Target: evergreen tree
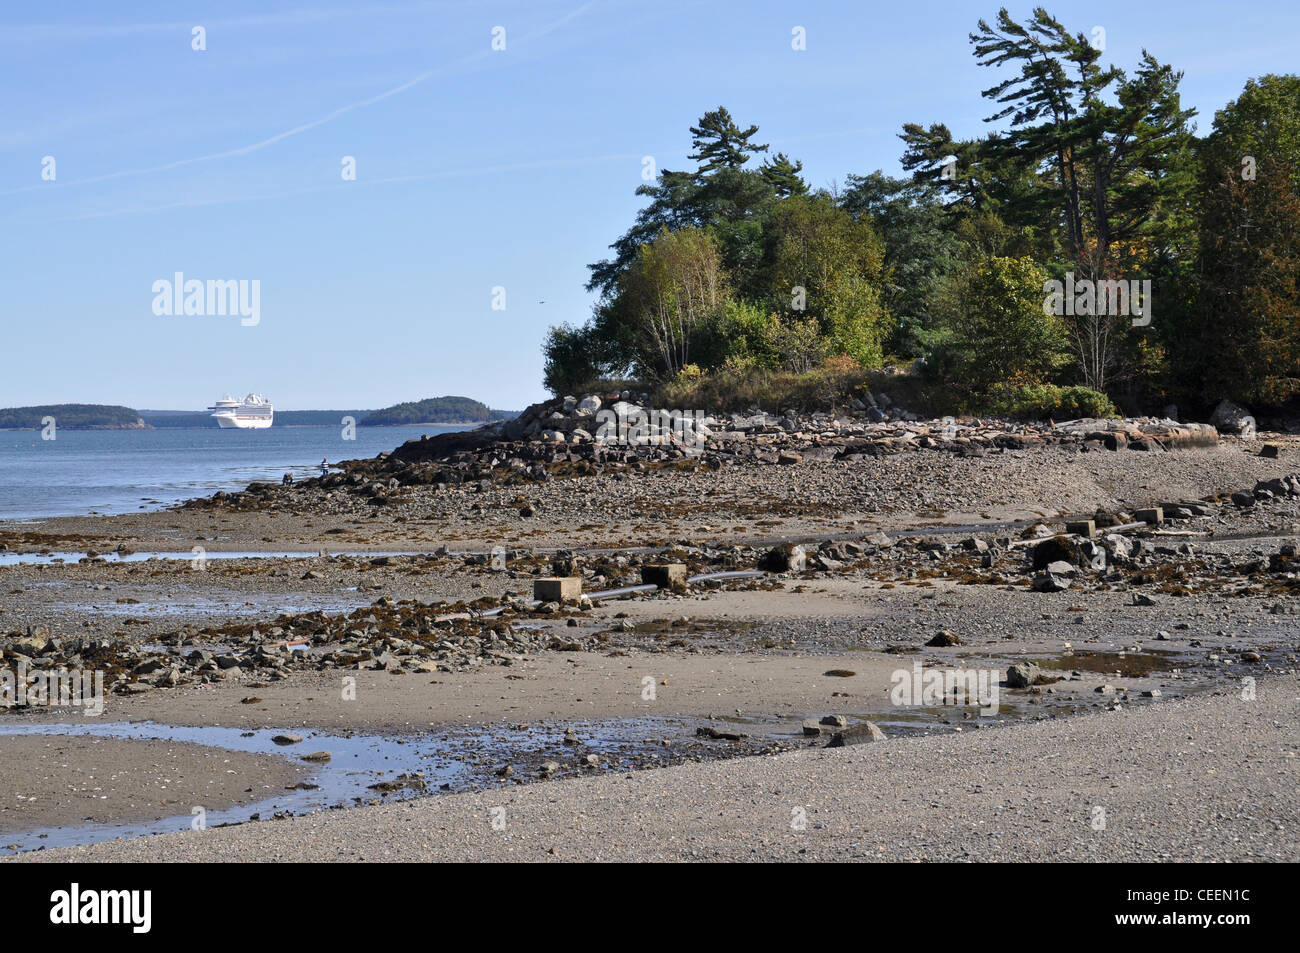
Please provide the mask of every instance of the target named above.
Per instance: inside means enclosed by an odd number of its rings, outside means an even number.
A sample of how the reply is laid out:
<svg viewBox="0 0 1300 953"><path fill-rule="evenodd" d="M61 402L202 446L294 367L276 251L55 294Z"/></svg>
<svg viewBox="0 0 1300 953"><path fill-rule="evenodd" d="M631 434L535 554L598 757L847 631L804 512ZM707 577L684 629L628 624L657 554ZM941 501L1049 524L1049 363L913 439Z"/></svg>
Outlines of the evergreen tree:
<svg viewBox="0 0 1300 953"><path fill-rule="evenodd" d="M808 187L800 175L803 167L801 161L791 161L787 155L782 152L765 161L759 170L763 178L775 191L778 197L784 198L808 193Z"/></svg>
<svg viewBox="0 0 1300 953"><path fill-rule="evenodd" d="M694 172L662 170L656 181L638 187L635 193L651 199L638 213L634 225L610 246L615 256L589 265L590 278L586 287L608 296L616 292L619 277L633 264L641 246L653 242L661 231L703 227L717 221L731 226L721 230L723 260L728 268L743 270L754 251L752 228L743 224L761 212L776 193L760 172L742 168L753 153L766 152L769 146L749 142L759 129L755 124L743 130L737 126L725 106L705 114L690 130L695 151L688 157L700 163Z"/></svg>
<svg viewBox="0 0 1300 953"><path fill-rule="evenodd" d="M699 180L705 179L712 173L722 169L736 170L741 168L749 159L752 154L768 151L768 146L751 143L751 139L758 131L757 124L742 130L736 125L730 113L725 107L720 106L715 110L708 112L699 120L699 124L690 128L695 151L688 157L700 163L696 175Z"/></svg>

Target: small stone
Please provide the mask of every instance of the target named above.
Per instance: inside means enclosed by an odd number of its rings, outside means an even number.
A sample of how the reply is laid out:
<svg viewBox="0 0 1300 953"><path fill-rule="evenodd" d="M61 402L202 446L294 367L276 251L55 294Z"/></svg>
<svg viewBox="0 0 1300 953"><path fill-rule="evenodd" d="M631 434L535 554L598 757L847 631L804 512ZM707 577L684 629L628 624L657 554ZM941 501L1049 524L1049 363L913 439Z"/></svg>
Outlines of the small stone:
<svg viewBox="0 0 1300 953"><path fill-rule="evenodd" d="M928 647L944 647L955 646L964 644L960 637L950 631L943 630L930 639L926 644Z"/></svg>

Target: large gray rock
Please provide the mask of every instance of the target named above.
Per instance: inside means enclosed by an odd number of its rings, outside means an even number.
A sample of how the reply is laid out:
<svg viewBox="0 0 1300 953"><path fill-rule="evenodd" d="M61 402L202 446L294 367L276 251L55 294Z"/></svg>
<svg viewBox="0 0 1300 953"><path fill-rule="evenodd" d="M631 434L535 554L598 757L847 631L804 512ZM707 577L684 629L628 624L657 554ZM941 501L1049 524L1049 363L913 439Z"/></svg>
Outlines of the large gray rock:
<svg viewBox="0 0 1300 953"><path fill-rule="evenodd" d="M806 566L806 550L802 545L792 544L782 544L768 551L759 562L759 568L772 572L803 571Z"/></svg>
<svg viewBox="0 0 1300 953"><path fill-rule="evenodd" d="M1040 573L1034 577L1032 584L1033 592L1058 592L1067 590L1070 585L1070 578L1076 571L1074 567L1064 562L1053 562L1048 566L1046 571Z"/></svg>
<svg viewBox="0 0 1300 953"><path fill-rule="evenodd" d="M1246 409L1228 400L1222 400L1216 408L1211 417L1210 422L1219 432L1238 435L1245 437L1254 437L1257 431L1256 420Z"/></svg>
<svg viewBox="0 0 1300 953"><path fill-rule="evenodd" d="M1027 688L1035 684L1041 674L1039 666L1031 662L1022 662L1011 665L1007 670L1005 681L1008 688Z"/></svg>
<svg viewBox="0 0 1300 953"><path fill-rule="evenodd" d="M1134 549L1132 541L1120 534L1109 534L1103 538L1102 544L1110 554L1111 560L1117 563L1122 563L1133 557Z"/></svg>
<svg viewBox="0 0 1300 953"><path fill-rule="evenodd" d="M871 722L864 721L835 732L826 746L828 748L854 745L886 740L887 737L884 732Z"/></svg>

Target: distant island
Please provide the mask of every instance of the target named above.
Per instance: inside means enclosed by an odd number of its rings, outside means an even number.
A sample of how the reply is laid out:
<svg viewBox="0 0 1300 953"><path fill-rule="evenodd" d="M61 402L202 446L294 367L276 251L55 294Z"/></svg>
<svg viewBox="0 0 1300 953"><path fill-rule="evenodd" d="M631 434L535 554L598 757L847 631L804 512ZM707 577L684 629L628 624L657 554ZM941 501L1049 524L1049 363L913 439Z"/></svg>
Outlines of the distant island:
<svg viewBox="0 0 1300 953"><path fill-rule="evenodd" d="M517 413L491 409L481 402L469 398L456 396L445 396L413 402L402 403L370 413L359 423L364 426L423 424L478 424L513 418Z"/></svg>
<svg viewBox="0 0 1300 953"><path fill-rule="evenodd" d="M56 428L71 430L157 429L209 428L218 426L208 410L137 410L122 406L83 404L58 404L0 409L0 430L42 429L45 418L54 417ZM518 412L494 410L479 401L459 396L447 396L399 404L379 410L276 410L273 427L318 426L338 426L345 417L350 417L360 426L388 426L421 424L442 425L479 424L514 418Z"/></svg>
<svg viewBox="0 0 1300 953"><path fill-rule="evenodd" d="M56 429L81 430L105 430L150 429L149 425L136 410L124 406L84 404L54 404L0 409L0 429L41 429L46 426L46 419L53 418Z"/></svg>

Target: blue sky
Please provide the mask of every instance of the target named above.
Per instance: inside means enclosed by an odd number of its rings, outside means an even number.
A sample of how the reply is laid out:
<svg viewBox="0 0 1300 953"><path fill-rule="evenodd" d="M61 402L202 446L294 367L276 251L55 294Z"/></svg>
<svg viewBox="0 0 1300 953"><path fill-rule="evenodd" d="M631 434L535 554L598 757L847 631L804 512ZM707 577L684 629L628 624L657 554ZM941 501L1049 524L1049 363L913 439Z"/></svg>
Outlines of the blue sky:
<svg viewBox="0 0 1300 953"><path fill-rule="evenodd" d="M689 128L706 110L725 104L741 124L759 123L761 140L801 160L814 187L880 168L897 175L902 123L945 121L958 137L982 134L994 72L976 66L967 37L979 18L996 16L997 3L531 0L524 2L101 2L8 5L0 17L0 211L5 239L0 277L5 309L0 406L69 401L119 403L140 408L202 408L224 392L263 391L281 408L366 408L442 394L463 394L515 410L542 397L540 344L548 325L587 318L586 269L632 221L644 155L669 168L688 168ZM1182 90L1202 132L1251 75L1297 71L1300 10L1293 1L1129 3L1049 3L1048 9L1074 30L1106 29L1106 59L1131 68L1143 47L1185 73ZM153 283L180 271L188 278L260 280L260 323L244 327L237 316L155 316ZM356 181L341 179L342 157L356 157ZM791 50L793 27L806 29L807 50ZM505 51L491 49L495 26L505 27ZM204 27L206 50L192 50L194 26ZM491 308L496 286L506 288L505 311ZM55 180L42 180L44 157L54 157Z"/></svg>

